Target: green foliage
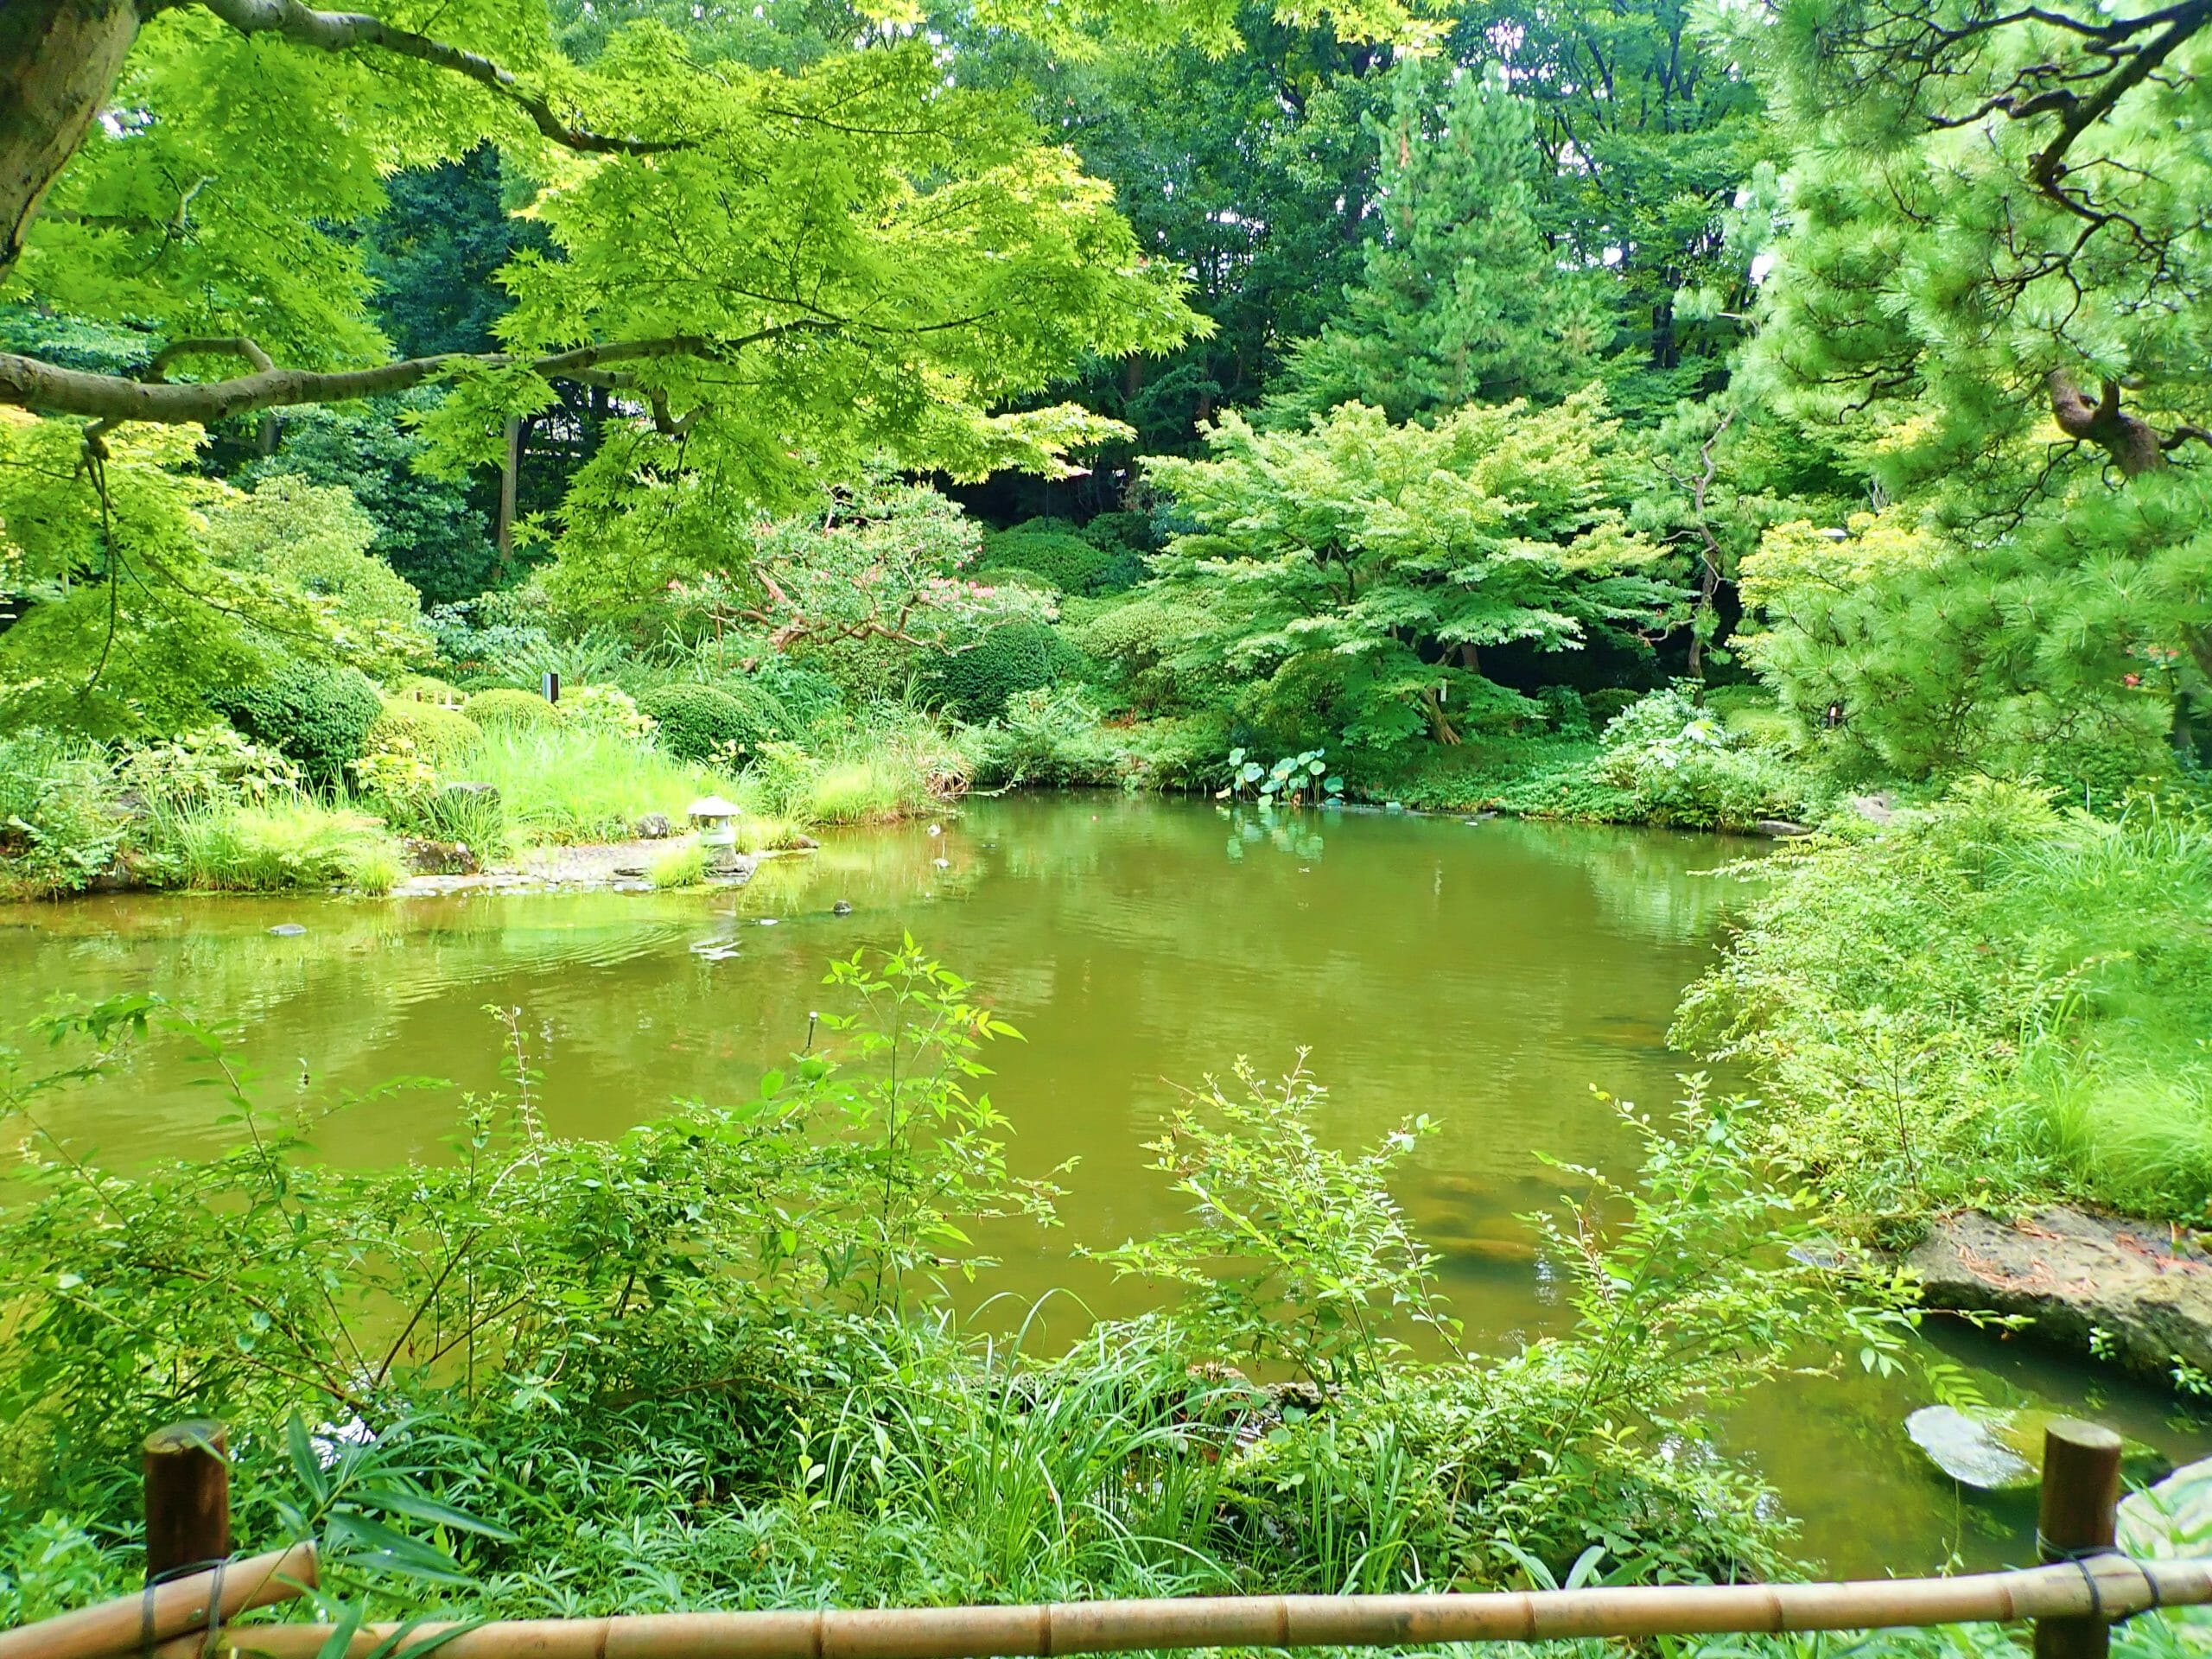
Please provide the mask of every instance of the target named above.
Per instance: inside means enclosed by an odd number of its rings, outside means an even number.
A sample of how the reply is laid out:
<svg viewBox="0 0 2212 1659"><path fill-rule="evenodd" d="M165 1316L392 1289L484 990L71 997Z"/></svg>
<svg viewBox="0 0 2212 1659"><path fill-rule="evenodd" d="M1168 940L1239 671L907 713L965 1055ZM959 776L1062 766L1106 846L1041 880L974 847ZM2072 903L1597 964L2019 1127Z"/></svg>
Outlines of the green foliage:
<svg viewBox="0 0 2212 1659"><path fill-rule="evenodd" d="M2212 1196L2212 1087L2196 1039L2212 995L2212 967L2192 918L2205 901L2208 839L2202 825L2143 801L2110 821L2056 810L2038 791L1980 780L1963 783L1936 810L1904 815L1893 827L1796 847L1758 867L1761 882L1744 928L1722 964L1692 989L1678 1036L1752 1064L1761 1078L1766 1148L1807 1173L1856 1226L1908 1234L1924 1215L1964 1203L2005 1205L2063 1194L2158 1217L2197 1218Z"/></svg>
<svg viewBox="0 0 2212 1659"><path fill-rule="evenodd" d="M1281 424L1298 424L1348 402L1379 407L1393 422L1443 414L1470 404L1556 400L1588 379L1613 330L1597 283L1566 269L1541 226L1535 177L1542 156L1536 144L1532 106L1516 95L1503 70L1449 74L1440 88L1419 59L1393 72L1389 115L1382 127L1378 203L1383 234L1367 245L1363 278L1344 290L1344 313L1288 354L1280 390L1267 400Z"/></svg>
<svg viewBox="0 0 2212 1659"><path fill-rule="evenodd" d="M95 743L35 728L0 736L0 896L39 898L79 890L110 868L127 834L126 815L118 798L110 758Z"/></svg>
<svg viewBox="0 0 2212 1659"><path fill-rule="evenodd" d="M382 726L385 707L371 683L358 670L296 661L283 664L264 679L232 692L226 711L245 734L276 749L298 764L314 780L327 781L342 777L344 767L370 745L372 730ZM426 715L443 712L419 705Z"/></svg>
<svg viewBox="0 0 2212 1659"><path fill-rule="evenodd" d="M209 727L162 741L131 746L123 751L115 766L116 781L125 793L147 807L168 809L264 802L298 791L302 780L298 768L281 752L253 743L229 727Z"/></svg>
<svg viewBox="0 0 2212 1659"><path fill-rule="evenodd" d="M320 602L327 613L329 649L351 662L371 668L386 667L426 653L429 642L420 625L420 598L408 583L369 550L377 530L347 488L309 483L295 474L276 474L261 480L248 495L226 494L207 515L208 554L218 564L274 578Z"/></svg>
<svg viewBox="0 0 2212 1659"><path fill-rule="evenodd" d="M288 476L349 491L373 526L367 550L412 586L425 606L463 601L492 584L497 555L488 526L461 484L418 471L426 447L410 423L437 405L437 397L418 392L347 406L315 407L288 412L280 419L281 444L274 454L252 461L237 474L235 482L257 490L262 480ZM493 295L448 288L446 294L471 307Z"/></svg>
<svg viewBox="0 0 2212 1659"><path fill-rule="evenodd" d="M1429 1276L1434 1260L1415 1240L1387 1188L1390 1171L1439 1127L1424 1116L1409 1119L1377 1146L1351 1157L1322 1146L1313 1124L1326 1093L1306 1071L1303 1058L1285 1077L1269 1081L1240 1061L1230 1090L1209 1078L1202 1093L1177 1108L1161 1139L1149 1144L1154 1168L1173 1176L1176 1190L1193 1200L1193 1224L1183 1230L1128 1243L1103 1256L1119 1270L1181 1287L1185 1301L1181 1314L1200 1351L1263 1368L1281 1363L1331 1393L1378 1376L1405 1345L1389 1332L1398 1319L1453 1338L1459 1326L1440 1311Z"/></svg>
<svg viewBox="0 0 2212 1659"><path fill-rule="evenodd" d="M730 767L740 765L764 742L778 735L778 712L767 698L748 691L743 696L724 686L675 683L655 687L638 700L639 710L656 722L653 740L670 755L680 760L700 762L714 760Z"/></svg>
<svg viewBox="0 0 2212 1659"><path fill-rule="evenodd" d="M973 647L940 658L930 670L927 682L933 695L961 718L978 724L1001 716L1015 693L1049 688L1080 676L1084 666L1081 654L1048 624L1033 620L1018 620L994 627Z"/></svg>
<svg viewBox="0 0 2212 1659"><path fill-rule="evenodd" d="M566 723L577 730L641 741L651 736L656 726L652 717L641 712L634 700L619 686L589 683L563 689L560 711Z"/></svg>
<svg viewBox="0 0 2212 1659"><path fill-rule="evenodd" d="M582 843L627 839L639 819L656 812L681 825L689 804L704 795L732 791L730 775L703 763L681 760L632 737L562 725L541 728L509 726L490 728L463 764L468 780L489 783L498 790L510 838L522 845Z"/></svg>
<svg viewBox="0 0 2212 1659"><path fill-rule="evenodd" d="M1125 590L1142 577L1142 565L1124 550L1103 546L1086 535L1052 527L1045 521L1033 520L983 537L980 561L993 571L1006 570L1033 575L1063 594L1090 594Z"/></svg>
<svg viewBox="0 0 2212 1659"><path fill-rule="evenodd" d="M560 726L565 723L565 710L548 702L538 693L499 687L474 694L463 704L461 712L481 728L489 728L504 726L532 730Z"/></svg>
<svg viewBox="0 0 2212 1659"><path fill-rule="evenodd" d="M647 861L646 878L654 888L678 888L696 886L703 880L708 863L705 848L695 839L689 839L654 854Z"/></svg>
<svg viewBox="0 0 2212 1659"><path fill-rule="evenodd" d="M1605 726L1592 769L1598 782L1620 791L1630 804L1622 815L1636 821L1703 829L1745 830L1765 819L1792 819L1808 815L1809 799L1820 792L1804 770L1785 753L1745 741L1714 710L1700 708L1681 690L1674 689L1649 695L1617 715Z"/></svg>
<svg viewBox="0 0 2212 1659"><path fill-rule="evenodd" d="M1764 621L1740 648L1777 693L1783 710L1821 738L1838 769L1916 779L1976 769L2022 777L2046 771L2053 756L2096 749L2125 780L2170 769L2164 742L2188 668L2165 581L2182 578L2152 553L2167 523L2152 499L2133 516L2139 537L2066 548L2062 560L2031 541L1977 549L1955 543L1900 510L1854 517L1847 533L1823 532L1801 522L1771 530L1743 568L1743 597Z"/></svg>
<svg viewBox="0 0 2212 1659"><path fill-rule="evenodd" d="M147 855L149 874L159 884L202 891L278 892L342 887L372 893L385 893L404 878L406 866L394 841L377 821L353 811L330 807L309 797L293 795L254 806L187 807L158 815L156 848Z"/></svg>
<svg viewBox="0 0 2212 1659"><path fill-rule="evenodd" d="M362 751L370 753L400 748L434 766L447 769L464 764L478 751L485 738L484 731L461 712L435 704L404 699L385 701L363 735Z"/></svg>
<svg viewBox="0 0 2212 1659"><path fill-rule="evenodd" d="M1217 798L1241 798L1248 790L1262 808L1281 805L1296 807L1306 804L1309 797L1316 804L1341 802L1344 785L1342 778L1330 773L1323 750L1314 749L1280 759L1270 767L1264 767L1240 747L1230 750L1226 760L1230 782L1217 792Z"/></svg>
<svg viewBox="0 0 2212 1659"><path fill-rule="evenodd" d="M1177 596L1183 638L1149 647L1177 679L1196 671L1233 691L1237 713L1284 749L1325 743L1357 759L1387 753L1425 735L1448 747L1469 733L1535 718L1536 705L1481 673L1480 651L1507 643L1552 653L1660 622L1680 596L1651 569L1656 553L1625 528L1608 461L1618 430L1594 388L1552 410L1468 407L1433 427L1391 424L1382 410L1348 404L1298 432L1260 433L1232 414L1209 434L1210 460L1155 461L1153 474L1199 526L1154 560L1155 583ZM1101 618L1087 625L1093 633L1118 626Z"/></svg>

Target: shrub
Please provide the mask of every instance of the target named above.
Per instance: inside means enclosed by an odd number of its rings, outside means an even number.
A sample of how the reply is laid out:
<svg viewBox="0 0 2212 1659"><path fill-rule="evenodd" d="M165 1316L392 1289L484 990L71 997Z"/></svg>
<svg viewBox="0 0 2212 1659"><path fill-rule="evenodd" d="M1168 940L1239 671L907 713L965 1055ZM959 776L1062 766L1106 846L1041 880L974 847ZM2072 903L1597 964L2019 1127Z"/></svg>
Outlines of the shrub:
<svg viewBox="0 0 2212 1659"><path fill-rule="evenodd" d="M481 747L483 729L462 713L433 704L392 700L385 703L367 730L362 747L365 753L399 748L404 741L419 759L436 768L447 768L466 761Z"/></svg>
<svg viewBox="0 0 2212 1659"><path fill-rule="evenodd" d="M1604 687L1583 692L1581 696L1589 723L1593 728L1601 729L1645 696L1645 692L1625 687Z"/></svg>
<svg viewBox="0 0 2212 1659"><path fill-rule="evenodd" d="M107 757L97 744L35 728L0 738L0 895L40 898L80 889L111 866L129 828L129 816L116 798L115 781Z"/></svg>
<svg viewBox="0 0 2212 1659"><path fill-rule="evenodd" d="M976 724L1001 717L1014 693L1045 688L1080 676L1084 667L1083 656L1049 625L1025 620L995 627L975 647L942 658L933 665L928 679L936 696L962 718Z"/></svg>
<svg viewBox="0 0 2212 1659"><path fill-rule="evenodd" d="M428 675L410 674L401 677L391 685L390 695L396 699L428 702L448 706L459 705L465 700L465 695L460 689L446 680Z"/></svg>
<svg viewBox="0 0 2212 1659"><path fill-rule="evenodd" d="M1021 526L985 537L982 563L988 569L1027 572L1065 593L1091 594L1101 591L1100 582L1118 556L1069 531Z"/></svg>
<svg viewBox="0 0 2212 1659"><path fill-rule="evenodd" d="M625 737L562 727L540 730L493 728L470 760L471 777L498 788L510 837L524 844L594 842L625 839L639 818L657 812L681 823L690 803L705 793L733 793L736 784L704 764L677 760L660 748Z"/></svg>
<svg viewBox="0 0 2212 1659"><path fill-rule="evenodd" d="M656 741L675 759L696 762L715 760L740 762L776 734L775 710L765 696L735 694L721 687L691 683L672 683L654 688L639 698L638 708L657 723Z"/></svg>
<svg viewBox="0 0 2212 1659"><path fill-rule="evenodd" d="M311 779L322 782L340 778L346 763L359 757L383 706L372 683L358 671L294 659L263 680L232 694L226 713L247 735L273 747L299 765Z"/></svg>
<svg viewBox="0 0 2212 1659"><path fill-rule="evenodd" d="M503 726L538 730L563 723L565 712L534 691L500 688L480 691L468 697L461 711L483 728Z"/></svg>
<svg viewBox="0 0 2212 1659"><path fill-rule="evenodd" d="M264 800L296 791L301 781L299 771L282 753L255 744L228 727L216 726L184 733L171 740L126 749L115 771L124 790L149 808L181 807Z"/></svg>
<svg viewBox="0 0 2212 1659"><path fill-rule="evenodd" d="M649 738L656 728L655 720L642 713L630 694L612 684L583 684L565 694L561 708L568 727L577 731L635 740Z"/></svg>
<svg viewBox="0 0 2212 1659"><path fill-rule="evenodd" d="M1715 713L1698 707L1681 690L1669 690L1647 696L1613 719L1602 733L1600 752L1592 769L1599 782L1625 793L1634 802L1630 816L1654 823L1697 828L1746 829L1763 819L1794 817L1805 810L1809 782L1775 751L1748 746L1732 734Z"/></svg>

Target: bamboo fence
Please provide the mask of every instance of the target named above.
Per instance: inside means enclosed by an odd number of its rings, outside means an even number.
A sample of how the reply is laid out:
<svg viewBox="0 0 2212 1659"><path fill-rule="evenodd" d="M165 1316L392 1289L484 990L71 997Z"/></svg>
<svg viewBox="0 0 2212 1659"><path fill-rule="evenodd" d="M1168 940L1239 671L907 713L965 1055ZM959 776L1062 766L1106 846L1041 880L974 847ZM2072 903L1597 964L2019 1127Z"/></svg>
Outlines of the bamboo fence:
<svg viewBox="0 0 2212 1659"><path fill-rule="evenodd" d="M2112 1624L2149 1610L2212 1605L2212 1560L2134 1560L2114 1549L2121 1440L2094 1425L2059 1421L2047 1430L2037 1538L2048 1566L1977 1575L1830 1583L1605 1587L1471 1593L1166 1599L954 1608L783 1610L359 1628L302 1624L232 1624L239 1614L304 1593L318 1584L315 1548L306 1544L163 1581L160 1565L144 1593L0 1635L0 1659L196 1659L222 1652L284 1659L365 1659L421 1652L448 1659L1059 1659L1059 1656L1200 1649L1402 1648L1465 1643L1860 1630L2033 1620L2035 1659L2106 1659ZM227 1475L219 1424L193 1424L149 1438L147 1449L149 1531L174 1571L226 1553L229 1533Z"/></svg>

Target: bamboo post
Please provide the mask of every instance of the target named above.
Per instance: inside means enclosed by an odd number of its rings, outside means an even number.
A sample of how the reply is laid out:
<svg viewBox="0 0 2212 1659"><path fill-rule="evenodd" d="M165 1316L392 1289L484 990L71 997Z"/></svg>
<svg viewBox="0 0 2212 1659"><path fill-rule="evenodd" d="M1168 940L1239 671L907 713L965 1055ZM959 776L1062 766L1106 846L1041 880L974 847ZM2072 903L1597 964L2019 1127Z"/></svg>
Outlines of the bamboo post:
<svg viewBox="0 0 2212 1659"><path fill-rule="evenodd" d="M226 1624L247 1611L293 1599L319 1583L315 1546L305 1543L226 1565L226 1568L168 1580L137 1594L13 1630L0 1631L0 1659L103 1659L106 1656L140 1655L149 1643L184 1637L195 1659L206 1646L203 1633L213 1621Z"/></svg>
<svg viewBox="0 0 2212 1659"><path fill-rule="evenodd" d="M143 1444L146 1577L149 1585L178 1569L224 1560L232 1554L226 1429L220 1422L196 1419L166 1427L149 1435Z"/></svg>
<svg viewBox="0 0 2212 1659"><path fill-rule="evenodd" d="M2106 1427L2074 1419L2057 1419L2046 1427L2037 1545L2043 1561L2087 1563L2095 1555L2110 1551L2115 1544L2122 1443L2120 1436ZM2040 1618L2034 1625L2035 1659L2107 1659L2110 1622L2094 1607L2087 1617Z"/></svg>

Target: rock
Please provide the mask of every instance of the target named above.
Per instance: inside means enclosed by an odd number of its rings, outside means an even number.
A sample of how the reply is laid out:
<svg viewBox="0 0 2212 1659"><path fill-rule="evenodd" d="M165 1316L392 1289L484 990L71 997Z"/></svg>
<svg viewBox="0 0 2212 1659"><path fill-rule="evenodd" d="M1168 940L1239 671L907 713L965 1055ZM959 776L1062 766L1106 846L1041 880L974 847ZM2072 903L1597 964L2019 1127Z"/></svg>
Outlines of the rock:
<svg viewBox="0 0 2212 1659"><path fill-rule="evenodd" d="M793 837L791 844L794 849L808 850L817 849L821 844L818 840L810 836L801 834Z"/></svg>
<svg viewBox="0 0 2212 1659"><path fill-rule="evenodd" d="M854 908L849 901L840 899L832 906L832 913L840 917L851 915Z"/></svg>
<svg viewBox="0 0 2212 1659"><path fill-rule="evenodd" d="M1906 1432L1938 1469L1962 1484L1987 1492L2012 1492L2034 1491L2040 1483L2045 1431L2050 1422L2066 1414L2042 1408L1961 1409L1936 1404L1915 1411L1906 1419ZM2162 1473L2171 1465L2155 1448L2131 1440L2123 1443L2123 1471L2139 1481Z"/></svg>
<svg viewBox="0 0 2212 1659"><path fill-rule="evenodd" d="M1931 1306L2028 1315L2039 1338L2079 1350L2090 1350L2093 1331L2104 1332L2098 1344L2128 1370L2164 1381L2177 1358L2202 1370L2212 1370L2212 1262L2194 1248L2178 1246L2165 1226L2092 1215L2067 1206L2052 1206L2014 1225L1972 1211L1945 1217L1904 1262L1922 1281L1923 1300Z"/></svg>
<svg viewBox="0 0 2212 1659"><path fill-rule="evenodd" d="M619 893L651 893L654 890L650 883L642 880L623 880L612 883L612 890Z"/></svg>
<svg viewBox="0 0 2212 1659"><path fill-rule="evenodd" d="M617 865L612 868L612 874L618 877L642 877L647 873L645 865Z"/></svg>
<svg viewBox="0 0 2212 1659"><path fill-rule="evenodd" d="M421 874L472 875L480 873L480 861L465 843L410 837L402 843L411 869Z"/></svg>
<svg viewBox="0 0 2212 1659"><path fill-rule="evenodd" d="M270 935L282 938L302 937L308 931L304 925L294 923L275 925L265 931Z"/></svg>
<svg viewBox="0 0 2212 1659"><path fill-rule="evenodd" d="M1852 810L1868 821L1878 825L1890 823L1896 816L1893 795L1887 791L1847 798L1847 803Z"/></svg>
<svg viewBox="0 0 2212 1659"><path fill-rule="evenodd" d="M1808 827L1791 821L1777 819L1763 819L1756 822L1753 827L1758 834L1777 839L1796 838L1808 836L1815 832Z"/></svg>
<svg viewBox="0 0 2212 1659"><path fill-rule="evenodd" d="M636 838L643 840L661 840L669 838L673 834L673 827L670 819L664 815L652 812L639 818L632 828Z"/></svg>

